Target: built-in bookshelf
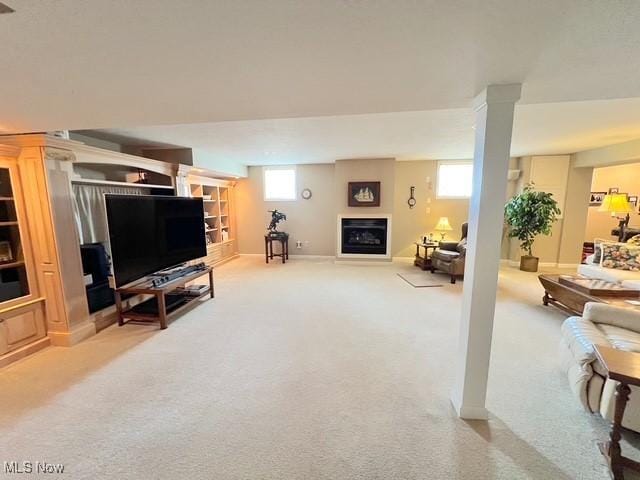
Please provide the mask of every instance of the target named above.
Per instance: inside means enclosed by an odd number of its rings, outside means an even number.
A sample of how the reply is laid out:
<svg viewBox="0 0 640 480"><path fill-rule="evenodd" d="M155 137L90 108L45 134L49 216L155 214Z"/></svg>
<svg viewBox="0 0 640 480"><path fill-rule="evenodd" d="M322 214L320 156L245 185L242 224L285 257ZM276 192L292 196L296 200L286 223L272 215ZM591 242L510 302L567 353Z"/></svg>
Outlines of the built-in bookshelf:
<svg viewBox="0 0 640 480"><path fill-rule="evenodd" d="M200 177L190 178L190 192L192 197L203 198L205 230L205 235L208 247L208 255L205 263L213 265L236 255L237 251L236 247L233 212L233 185L224 181Z"/></svg>

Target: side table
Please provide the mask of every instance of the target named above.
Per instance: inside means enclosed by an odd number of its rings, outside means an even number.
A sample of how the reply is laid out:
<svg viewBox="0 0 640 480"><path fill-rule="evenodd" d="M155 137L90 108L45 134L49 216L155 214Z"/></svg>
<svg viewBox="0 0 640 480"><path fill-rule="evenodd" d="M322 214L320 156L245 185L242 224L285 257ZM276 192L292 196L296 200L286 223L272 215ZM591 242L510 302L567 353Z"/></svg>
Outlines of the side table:
<svg viewBox="0 0 640 480"><path fill-rule="evenodd" d="M611 427L609 441L598 444L600 451L607 461L614 480L624 479L624 467L640 472L640 463L623 456L621 452L620 441L623 415L630 393L629 385L640 386L640 353L624 351L604 346L597 345L593 348L598 359L607 372L609 378L617 381L614 417Z"/></svg>
<svg viewBox="0 0 640 480"><path fill-rule="evenodd" d="M268 265L269 261L275 257L282 257L282 263L286 263L289 257L288 247L288 243L289 235L286 233L280 233L277 235L265 235L265 260ZM273 253L273 242L281 242L281 253Z"/></svg>
<svg viewBox="0 0 640 480"><path fill-rule="evenodd" d="M429 243L413 242L416 246L416 253L414 263L415 266L417 266L423 270L429 270L431 266L431 259L429 253L429 249L435 250L438 246L438 243ZM424 256L421 256L420 248L424 248Z"/></svg>

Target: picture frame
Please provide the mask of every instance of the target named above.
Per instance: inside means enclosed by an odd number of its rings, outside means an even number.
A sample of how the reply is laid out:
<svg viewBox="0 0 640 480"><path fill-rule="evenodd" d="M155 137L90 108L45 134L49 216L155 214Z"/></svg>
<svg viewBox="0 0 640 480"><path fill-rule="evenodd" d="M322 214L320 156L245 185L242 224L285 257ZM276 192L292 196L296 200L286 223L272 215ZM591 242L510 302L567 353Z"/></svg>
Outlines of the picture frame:
<svg viewBox="0 0 640 480"><path fill-rule="evenodd" d="M601 192L590 192L589 202L589 206L600 206L602 203L604 198L607 193L608 192L603 192L599 191Z"/></svg>
<svg viewBox="0 0 640 480"><path fill-rule="evenodd" d="M365 182L348 182L348 207L380 207L381 189L381 182L377 181L369 181Z"/></svg>
<svg viewBox="0 0 640 480"><path fill-rule="evenodd" d="M638 205L638 196L636 195L628 195L628 202L635 207L639 206Z"/></svg>
<svg viewBox="0 0 640 480"><path fill-rule="evenodd" d="M619 187L610 187L608 191L609 194L615 194L619 193Z"/></svg>

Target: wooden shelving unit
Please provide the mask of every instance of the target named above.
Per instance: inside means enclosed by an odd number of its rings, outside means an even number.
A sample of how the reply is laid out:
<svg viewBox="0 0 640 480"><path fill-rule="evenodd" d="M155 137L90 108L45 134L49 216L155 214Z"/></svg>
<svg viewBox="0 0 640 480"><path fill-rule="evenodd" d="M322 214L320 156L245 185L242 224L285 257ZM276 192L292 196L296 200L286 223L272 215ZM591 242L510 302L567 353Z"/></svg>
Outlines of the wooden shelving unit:
<svg viewBox="0 0 640 480"><path fill-rule="evenodd" d="M205 232L208 256L202 261L212 266L227 260L237 255L237 250L235 236L235 223L233 207L233 186L230 182L206 177L190 177L190 193L192 197L202 198L205 212L204 220L206 225Z"/></svg>

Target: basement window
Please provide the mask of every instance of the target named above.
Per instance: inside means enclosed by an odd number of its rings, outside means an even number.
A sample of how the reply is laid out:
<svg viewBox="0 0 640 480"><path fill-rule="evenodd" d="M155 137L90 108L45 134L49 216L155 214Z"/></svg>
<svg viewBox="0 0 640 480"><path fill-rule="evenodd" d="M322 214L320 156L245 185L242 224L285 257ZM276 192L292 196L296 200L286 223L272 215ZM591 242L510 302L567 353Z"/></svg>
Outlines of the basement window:
<svg viewBox="0 0 640 480"><path fill-rule="evenodd" d="M289 201L296 200L296 171L294 167L263 167L264 197L265 201Z"/></svg>
<svg viewBox="0 0 640 480"><path fill-rule="evenodd" d="M472 193L473 173L473 164L470 162L439 162L437 172L437 181L436 196L439 198L470 198Z"/></svg>

